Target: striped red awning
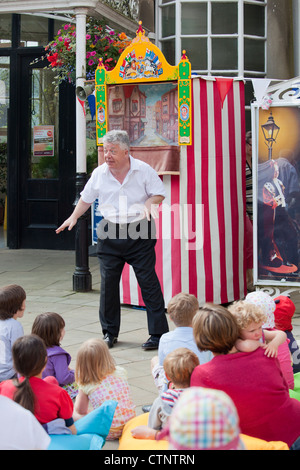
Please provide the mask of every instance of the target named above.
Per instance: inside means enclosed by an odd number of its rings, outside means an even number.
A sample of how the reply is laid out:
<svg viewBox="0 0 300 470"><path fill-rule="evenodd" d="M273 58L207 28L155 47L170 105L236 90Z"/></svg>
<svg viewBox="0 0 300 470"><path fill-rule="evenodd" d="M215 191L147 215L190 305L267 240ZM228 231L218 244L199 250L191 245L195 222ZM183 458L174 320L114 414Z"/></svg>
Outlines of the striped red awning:
<svg viewBox="0 0 300 470"><path fill-rule="evenodd" d="M193 294L198 298L200 305L205 302L224 303L243 298L245 294L245 205L245 120L244 81L237 79L233 81L230 87L226 78L226 94L221 83L213 78L192 78L193 111L192 146L180 146L180 175L164 175L162 178L167 191L167 197L161 207L160 217L157 221L158 238L156 247L157 261L156 269L163 291L166 305L173 296L181 291ZM121 282L121 302L125 304L144 306L132 267L125 265Z"/></svg>

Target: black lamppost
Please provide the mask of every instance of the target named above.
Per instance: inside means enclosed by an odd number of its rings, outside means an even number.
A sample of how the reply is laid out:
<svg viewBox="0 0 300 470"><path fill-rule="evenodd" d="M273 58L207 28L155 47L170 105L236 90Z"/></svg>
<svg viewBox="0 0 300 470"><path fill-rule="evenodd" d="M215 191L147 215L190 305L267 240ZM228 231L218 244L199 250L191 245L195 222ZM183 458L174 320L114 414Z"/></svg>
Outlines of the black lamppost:
<svg viewBox="0 0 300 470"><path fill-rule="evenodd" d="M89 234L88 227L89 220L88 211L79 218L75 227L75 260L76 264L74 273L73 274L73 290L76 292L87 292L92 290L92 276L89 267L89 257L88 250L89 242L88 238ZM75 207L79 200L80 194L84 187L87 179L85 173L77 173L76 178L76 198L74 204Z"/></svg>
<svg viewBox="0 0 300 470"><path fill-rule="evenodd" d="M92 290L92 277L89 269L88 246L88 214L84 213L78 220L75 229L75 243L76 265L73 275L73 290L77 292L84 292ZM76 197L74 205L78 203L80 197L80 193L84 187L87 179L86 168L86 119L81 105L76 97ZM76 87L83 87L86 76L86 16L89 10L84 7L75 8L76 22Z"/></svg>
<svg viewBox="0 0 300 470"><path fill-rule="evenodd" d="M272 160L272 149L273 145L276 140L277 137L280 129L276 124L273 117L272 112L271 112L267 122L261 126L266 144L268 148L268 160Z"/></svg>

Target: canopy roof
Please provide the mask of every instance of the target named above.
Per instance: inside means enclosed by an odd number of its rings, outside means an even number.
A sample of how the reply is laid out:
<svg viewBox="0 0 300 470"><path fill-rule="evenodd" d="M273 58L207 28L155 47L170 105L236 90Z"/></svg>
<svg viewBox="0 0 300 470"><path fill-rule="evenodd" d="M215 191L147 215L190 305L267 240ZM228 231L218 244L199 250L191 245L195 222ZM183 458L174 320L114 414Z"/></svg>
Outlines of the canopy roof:
<svg viewBox="0 0 300 470"><path fill-rule="evenodd" d="M0 14L9 13L16 13L39 14L49 16L59 16L60 20L63 15L71 15L82 8L85 10L87 16L91 16L108 19L110 26L114 28L121 27L124 32L129 33L135 33L137 28L137 22L125 16L99 0L25 0L2 0L0 3Z"/></svg>

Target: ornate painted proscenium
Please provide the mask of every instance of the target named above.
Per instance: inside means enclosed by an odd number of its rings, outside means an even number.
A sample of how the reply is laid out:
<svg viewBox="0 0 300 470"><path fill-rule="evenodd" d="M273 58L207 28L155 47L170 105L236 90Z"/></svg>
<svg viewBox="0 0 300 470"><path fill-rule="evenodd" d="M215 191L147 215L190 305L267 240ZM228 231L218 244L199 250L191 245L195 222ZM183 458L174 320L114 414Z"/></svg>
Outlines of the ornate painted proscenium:
<svg viewBox="0 0 300 470"><path fill-rule="evenodd" d="M108 92L107 87L111 85L143 84L152 83L154 84L170 82L177 83L178 91L177 114L178 112L178 145L191 145L192 141L191 82L191 65L184 50L181 60L177 66L172 66L168 63L160 49L156 46L145 36L145 32L140 21L136 36L129 45L122 53L115 67L112 71L106 71L102 62L98 67L95 76L96 116L97 146L101 146L103 137L106 133L109 127L108 118Z"/></svg>

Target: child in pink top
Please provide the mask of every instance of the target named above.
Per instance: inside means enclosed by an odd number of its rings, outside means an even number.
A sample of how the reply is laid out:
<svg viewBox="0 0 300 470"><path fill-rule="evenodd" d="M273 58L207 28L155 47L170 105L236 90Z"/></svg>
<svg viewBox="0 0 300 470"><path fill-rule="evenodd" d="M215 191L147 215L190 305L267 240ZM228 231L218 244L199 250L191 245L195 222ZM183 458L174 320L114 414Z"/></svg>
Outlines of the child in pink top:
<svg viewBox="0 0 300 470"><path fill-rule="evenodd" d="M300 436L300 401L290 398L288 387L279 366L277 358L266 356L262 347L250 353L236 352L235 345L239 337L239 328L234 316L223 307L210 304L204 304L194 318L193 327L196 344L200 350L210 350L214 356L212 360L195 368L191 378L191 387L196 386L223 391L228 394L236 406L240 421L241 433L269 441L284 441L290 448Z"/></svg>
<svg viewBox="0 0 300 470"><path fill-rule="evenodd" d="M107 344L101 339L90 339L82 344L78 352L77 357L75 371L75 376L79 391L75 401L73 418L77 419L89 412L89 405L94 409L99 407L107 400L116 400L118 403L114 416L110 431L107 437L108 440L118 439L121 436L125 423L135 416L135 408L132 401L126 371L122 367L116 366L114 360L109 351Z"/></svg>
<svg viewBox="0 0 300 470"><path fill-rule="evenodd" d="M282 372L287 382L290 389L294 389L294 378L292 364L292 360L286 334L282 331L278 330L274 328L275 324L274 317L275 303L269 295L261 291L258 291L248 294L245 300L236 302L227 309L234 315L240 328L240 337L236 345L237 350L241 352L249 352L253 351L259 347L261 347L265 350L265 354L269 357L277 357L281 367Z"/></svg>

